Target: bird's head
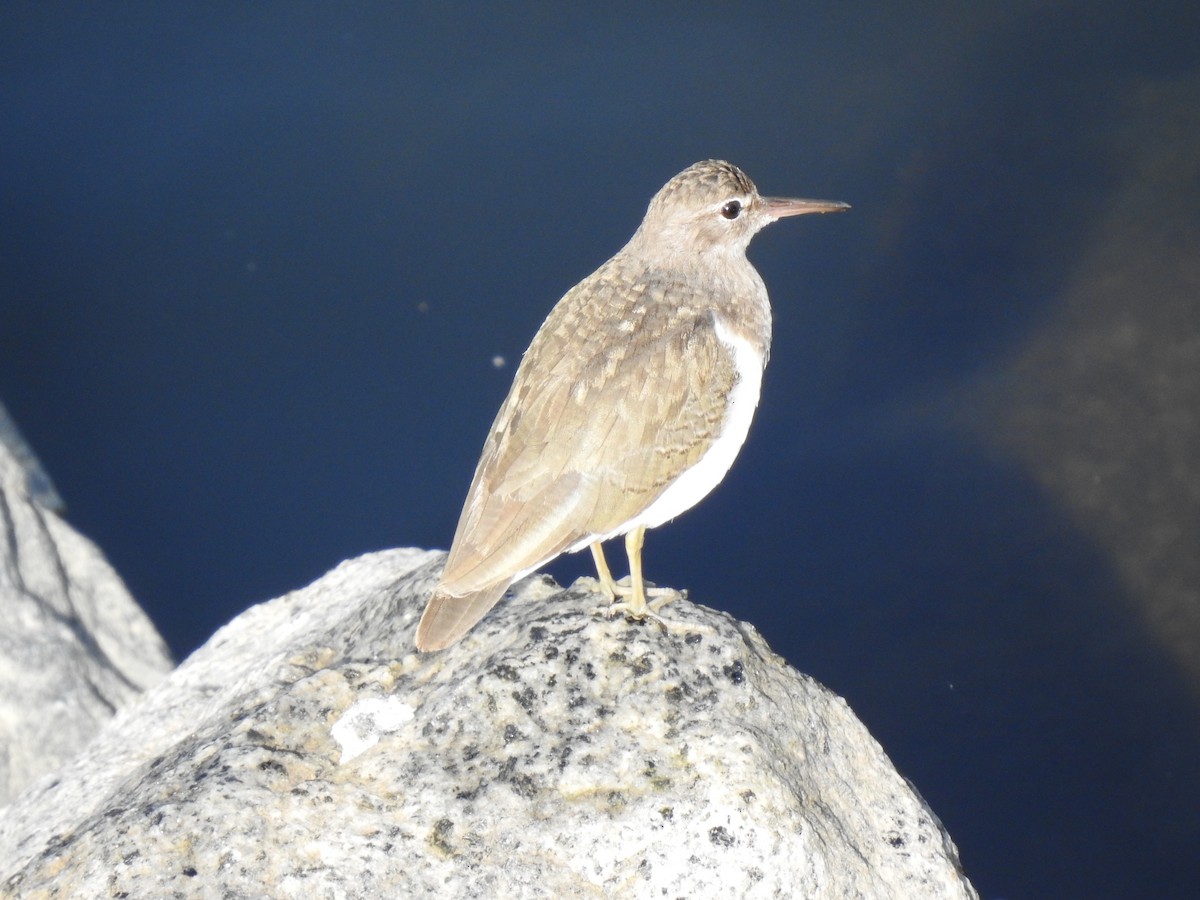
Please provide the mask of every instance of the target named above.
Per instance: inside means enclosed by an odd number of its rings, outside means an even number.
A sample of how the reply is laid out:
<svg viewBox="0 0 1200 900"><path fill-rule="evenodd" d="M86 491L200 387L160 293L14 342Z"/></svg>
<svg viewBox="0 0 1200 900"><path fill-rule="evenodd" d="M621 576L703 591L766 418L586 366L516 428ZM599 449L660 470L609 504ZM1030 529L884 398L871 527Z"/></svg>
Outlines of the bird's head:
<svg viewBox="0 0 1200 900"><path fill-rule="evenodd" d="M754 184L737 166L722 160L706 160L694 164L671 179L652 199L637 236L657 254L670 256L698 254L702 257L731 254L743 254L753 236L764 227L780 218L808 213L841 211L849 208L848 204L834 201L765 197L759 195Z"/></svg>

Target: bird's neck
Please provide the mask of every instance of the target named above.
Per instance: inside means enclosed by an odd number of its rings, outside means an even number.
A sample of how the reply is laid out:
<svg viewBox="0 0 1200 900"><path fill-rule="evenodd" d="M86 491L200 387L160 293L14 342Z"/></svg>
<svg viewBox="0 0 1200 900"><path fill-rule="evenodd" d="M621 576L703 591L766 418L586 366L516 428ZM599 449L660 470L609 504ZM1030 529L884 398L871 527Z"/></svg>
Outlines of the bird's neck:
<svg viewBox="0 0 1200 900"><path fill-rule="evenodd" d="M660 243L644 251L634 240L612 262L624 269L631 280L672 284L685 288L689 306L694 306L698 298L705 298L703 306L766 351L771 339L772 314L765 285L757 271L745 256L744 247L718 245L698 251L693 244L683 251L677 247L665 247Z"/></svg>

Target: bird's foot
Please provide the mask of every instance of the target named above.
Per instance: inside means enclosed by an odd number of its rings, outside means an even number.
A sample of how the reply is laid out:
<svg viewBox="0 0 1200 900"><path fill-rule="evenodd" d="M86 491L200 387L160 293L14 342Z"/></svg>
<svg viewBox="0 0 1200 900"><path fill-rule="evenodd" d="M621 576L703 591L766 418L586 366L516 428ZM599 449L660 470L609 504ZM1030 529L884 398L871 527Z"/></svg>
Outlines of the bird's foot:
<svg viewBox="0 0 1200 900"><path fill-rule="evenodd" d="M598 607L593 610L593 614L602 616L609 619L614 619L620 616L629 621L643 622L648 621L655 623L666 630L670 630L670 622L656 613L649 603L643 602L639 604L631 599L621 599Z"/></svg>
<svg viewBox="0 0 1200 900"><path fill-rule="evenodd" d="M626 576L618 581L599 579L587 579L595 583L597 591L607 598L609 606L599 608L603 610L613 610L613 616L620 612L634 618L645 618L651 611L656 612L664 606L676 599L687 596L686 591L680 591L670 588L659 588L650 582L645 582L641 597L635 586L630 583L630 578Z"/></svg>
<svg viewBox="0 0 1200 900"><path fill-rule="evenodd" d="M659 588L651 586L646 591L647 605L651 612L656 613L666 606L678 599L687 599L688 593L686 589L678 590L671 588Z"/></svg>
<svg viewBox="0 0 1200 900"><path fill-rule="evenodd" d="M596 608L593 613L611 619L622 615L628 620L642 622L651 621L667 632L686 633L709 630L701 626L677 622L659 615L660 610L676 600L687 598L687 591L668 588L660 588L649 585L644 591L644 597L638 597L634 589L626 583L627 579L613 585L615 596L606 604Z"/></svg>

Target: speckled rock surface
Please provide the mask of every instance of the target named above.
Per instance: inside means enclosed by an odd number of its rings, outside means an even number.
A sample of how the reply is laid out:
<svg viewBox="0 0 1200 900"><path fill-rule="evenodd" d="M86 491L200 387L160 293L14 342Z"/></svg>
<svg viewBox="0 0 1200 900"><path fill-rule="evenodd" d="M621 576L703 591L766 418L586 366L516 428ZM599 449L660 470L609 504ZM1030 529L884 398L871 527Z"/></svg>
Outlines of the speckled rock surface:
<svg viewBox="0 0 1200 900"><path fill-rule="evenodd" d="M413 652L412 632L443 555L398 549L351 560L307 588L251 609L216 635L163 683L125 710L59 779L25 795L0 822L0 888L21 896L356 898L403 897L973 897L950 839L842 700L778 659L748 625L682 600L668 607L672 630L594 615L598 599L586 581L564 591L536 576L525 581L458 645L434 655Z"/></svg>
<svg viewBox="0 0 1200 900"><path fill-rule="evenodd" d="M77 533L55 512L58 497L0 408L0 582L0 807L7 803L35 779L51 771L76 754L121 707L164 676L173 667L165 644L95 545Z"/></svg>

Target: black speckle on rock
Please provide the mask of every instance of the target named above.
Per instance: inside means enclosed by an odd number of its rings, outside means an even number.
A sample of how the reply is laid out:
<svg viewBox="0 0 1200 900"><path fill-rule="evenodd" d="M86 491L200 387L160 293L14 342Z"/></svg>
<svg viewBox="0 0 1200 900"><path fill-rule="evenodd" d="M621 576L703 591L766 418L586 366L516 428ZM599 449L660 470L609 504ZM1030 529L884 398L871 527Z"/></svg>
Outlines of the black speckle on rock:
<svg viewBox="0 0 1200 900"><path fill-rule="evenodd" d="M735 845L735 839L724 826L719 826L709 829L709 840L715 845L727 848Z"/></svg>
<svg viewBox="0 0 1200 900"><path fill-rule="evenodd" d="M68 845L71 841L72 835L64 834L54 834L47 841L44 855L49 855L51 851L57 852ZM142 813L150 812L151 807L143 807Z"/></svg>
<svg viewBox="0 0 1200 900"><path fill-rule="evenodd" d="M693 632L686 635L684 639L685 643L689 645L695 645L701 643L702 639L702 635Z"/></svg>
<svg viewBox="0 0 1200 900"><path fill-rule="evenodd" d="M557 659L560 654L558 647L552 644L546 646L543 653L544 659L548 661Z"/></svg>
<svg viewBox="0 0 1200 900"><path fill-rule="evenodd" d="M520 730L511 723L505 726L503 738L506 745L518 740L523 740L524 736Z"/></svg>
<svg viewBox="0 0 1200 900"><path fill-rule="evenodd" d="M632 666L633 674L641 676L646 675L652 672L654 667L649 654L646 654L633 662Z"/></svg>
<svg viewBox="0 0 1200 900"><path fill-rule="evenodd" d="M530 632L531 642L538 643L544 641L548 634L547 629L543 626L535 626L531 628Z"/></svg>
<svg viewBox="0 0 1200 900"><path fill-rule="evenodd" d="M744 803L748 805L756 798L754 791L747 789L740 795Z"/></svg>
<svg viewBox="0 0 1200 900"><path fill-rule="evenodd" d="M669 821L673 819L674 813L672 807L662 807L659 811L660 816L665 820Z"/></svg>
<svg viewBox="0 0 1200 900"><path fill-rule="evenodd" d="M651 760L647 760L642 774L649 782L654 789L659 790L668 790L671 786L671 779L665 775L659 773L655 761Z"/></svg>
<svg viewBox="0 0 1200 900"><path fill-rule="evenodd" d="M198 873L194 867L190 866L183 867L182 873L187 877L196 877Z"/></svg>
<svg viewBox="0 0 1200 900"><path fill-rule="evenodd" d="M906 845L906 841L904 837L898 833L893 833L884 838L890 846L896 849L900 849Z"/></svg>
<svg viewBox="0 0 1200 900"><path fill-rule="evenodd" d="M512 790L519 796L525 799L531 799L537 792L537 785L533 777L527 774L519 774L509 778L508 783Z"/></svg>
<svg viewBox="0 0 1200 900"><path fill-rule="evenodd" d="M593 681L596 677L594 665L590 662L585 663L583 668L585 677Z"/></svg>
<svg viewBox="0 0 1200 900"><path fill-rule="evenodd" d="M520 691L514 691L512 695L513 699L527 712L532 712L536 704L536 696L534 691L531 687L527 687Z"/></svg>
<svg viewBox="0 0 1200 900"><path fill-rule="evenodd" d="M668 701L674 704L680 703L684 698L684 694L683 689L677 685L670 688L666 691L666 696Z"/></svg>
<svg viewBox="0 0 1200 900"><path fill-rule="evenodd" d="M503 680L513 682L519 681L520 677L518 671L512 666L508 664L501 664L494 667L491 672L494 676Z"/></svg>
<svg viewBox="0 0 1200 900"><path fill-rule="evenodd" d="M573 753L573 748L569 745L564 745L557 753L559 760L559 770L565 770L570 758Z"/></svg>
<svg viewBox="0 0 1200 900"><path fill-rule="evenodd" d="M668 727L664 735L666 739L673 741L679 734L679 730L678 725L682 718L679 713L673 712L666 717L666 722Z"/></svg>
<svg viewBox="0 0 1200 900"><path fill-rule="evenodd" d="M743 665L740 660L736 660L732 663L723 667L723 673L733 684L738 685L742 684L745 680Z"/></svg>
<svg viewBox="0 0 1200 900"><path fill-rule="evenodd" d="M451 820L444 818L436 823L429 836L429 842L432 847L444 854L450 856L455 855L455 850L450 840L455 826Z"/></svg>
<svg viewBox="0 0 1200 900"><path fill-rule="evenodd" d="M483 789L482 783L469 790L462 790L455 794L456 799L466 801L473 801L479 796Z"/></svg>

